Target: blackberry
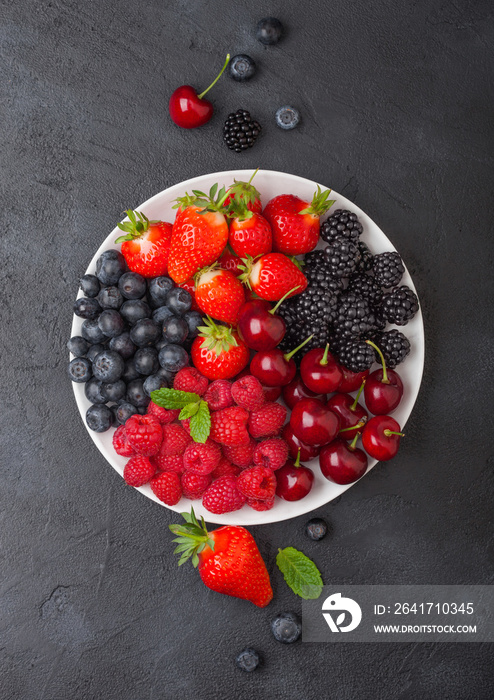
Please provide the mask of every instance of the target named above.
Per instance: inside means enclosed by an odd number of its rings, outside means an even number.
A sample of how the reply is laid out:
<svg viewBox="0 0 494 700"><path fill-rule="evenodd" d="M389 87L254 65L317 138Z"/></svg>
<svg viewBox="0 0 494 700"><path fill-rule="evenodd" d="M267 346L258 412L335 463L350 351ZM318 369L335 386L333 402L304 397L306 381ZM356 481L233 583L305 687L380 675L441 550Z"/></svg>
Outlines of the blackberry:
<svg viewBox="0 0 494 700"><path fill-rule="evenodd" d="M332 241L324 250L326 256L329 272L331 277L341 278L350 276L355 270L360 259L360 254L357 246L348 239L343 236L337 236Z"/></svg>
<svg viewBox="0 0 494 700"><path fill-rule="evenodd" d="M349 370L353 372L361 372L370 368L375 360L374 349L363 340L352 338L343 343L339 350L338 355L341 363Z"/></svg>
<svg viewBox="0 0 494 700"><path fill-rule="evenodd" d="M398 284L402 277L405 270L401 258L397 252L385 252L374 256L373 267L374 275L376 283L385 288L390 288Z"/></svg>
<svg viewBox="0 0 494 700"><path fill-rule="evenodd" d="M360 254L360 260L357 266L357 270L361 272L366 272L370 271L373 267L374 261L374 257L371 252L367 245L363 242L359 240L358 246Z"/></svg>
<svg viewBox="0 0 494 700"><path fill-rule="evenodd" d="M371 305L378 305L382 298L382 292L381 287L376 284L373 277L360 273L354 273L349 280L347 290L352 292L368 300Z"/></svg>
<svg viewBox="0 0 494 700"><path fill-rule="evenodd" d="M365 334L375 325L375 317L367 300L356 294L347 291L340 296L340 300L334 324L337 331L340 336L353 336L357 337Z"/></svg>
<svg viewBox="0 0 494 700"><path fill-rule="evenodd" d="M236 113L230 113L223 127L223 139L230 150L234 150L240 152L253 146L262 128L258 122L252 119L250 113L246 110L239 109Z"/></svg>
<svg viewBox="0 0 494 700"><path fill-rule="evenodd" d="M337 237L342 236L350 241L355 245L358 245L359 237L363 230L363 228L356 214L347 210L337 210L321 225L320 232L320 237L326 242L331 244Z"/></svg>
<svg viewBox="0 0 494 700"><path fill-rule="evenodd" d="M387 367L392 369L405 360L410 352L410 343L407 337L397 329L392 329L390 331L376 334L373 341L380 349L386 362ZM376 352L376 358L379 360Z"/></svg>
<svg viewBox="0 0 494 700"><path fill-rule="evenodd" d="M418 299L414 292L407 286L403 285L384 295L382 300L381 309L383 317L390 323L400 326L406 325L415 315L419 308Z"/></svg>
<svg viewBox="0 0 494 700"><path fill-rule="evenodd" d="M309 286L301 294L297 295L290 300L290 312L295 321L312 324L315 323L328 325L333 321L338 301L337 297L329 291L319 286Z"/></svg>

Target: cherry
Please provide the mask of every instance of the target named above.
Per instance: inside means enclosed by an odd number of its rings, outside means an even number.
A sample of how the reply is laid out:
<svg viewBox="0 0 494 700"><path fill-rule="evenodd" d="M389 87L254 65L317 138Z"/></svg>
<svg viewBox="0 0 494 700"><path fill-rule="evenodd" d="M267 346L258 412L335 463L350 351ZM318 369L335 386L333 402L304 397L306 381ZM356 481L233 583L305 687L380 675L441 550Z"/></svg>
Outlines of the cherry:
<svg viewBox="0 0 494 700"><path fill-rule="evenodd" d="M306 344L313 336L311 335L296 348L289 353L284 354L282 351L276 348L256 353L250 363L250 371L261 383L267 386L283 386L289 384L295 376L296 372L296 366L292 356Z"/></svg>
<svg viewBox="0 0 494 700"><path fill-rule="evenodd" d="M255 299L248 301L240 308L238 318L238 329L240 334L247 346L251 349L258 351L265 351L273 349L280 343L284 336L286 331L286 327L284 319L280 316L276 315L276 311L280 305L296 288L288 292L277 302L276 306L272 308L269 302L261 299Z"/></svg>
<svg viewBox="0 0 494 700"><path fill-rule="evenodd" d="M310 390L317 393L329 393L336 390L342 379L342 373L340 367L329 351L329 344L327 344L325 349L319 348L313 349L306 353L302 360L300 370L301 376L303 381Z"/></svg>
<svg viewBox="0 0 494 700"><path fill-rule="evenodd" d="M362 443L365 450L370 456L380 461L387 461L395 456L399 447L400 438L404 436L397 421L389 416L383 416L379 415L370 419L366 425L362 433Z"/></svg>
<svg viewBox="0 0 494 700"><path fill-rule="evenodd" d="M195 128L204 125L211 119L214 109L211 102L203 99L205 94L214 86L226 68L230 59L230 55L228 53L224 66L216 78L207 89L198 95L195 89L189 85L183 85L177 88L172 94L169 101L169 112L172 119L178 126L186 129Z"/></svg>
<svg viewBox="0 0 494 700"><path fill-rule="evenodd" d="M296 403L303 398L316 398L324 403L328 400L326 394L319 394L307 388L298 374L288 385L284 386L282 391L283 395L283 400L290 409L293 409Z"/></svg>
<svg viewBox="0 0 494 700"><path fill-rule="evenodd" d="M306 496L310 491L312 487L314 479L314 474L312 470L304 465L300 465L300 449L295 462L289 459L282 468L277 469L275 474L277 483L276 494L281 498L287 501L295 501L300 500Z"/></svg>
<svg viewBox="0 0 494 700"><path fill-rule="evenodd" d="M400 402L403 394L403 384L400 377L394 370L386 368L384 357L380 349L370 340L365 341L378 352L380 357L382 368L371 373L367 378L364 393L365 402L370 412L376 415L382 415L387 414L394 410Z"/></svg>
<svg viewBox="0 0 494 700"><path fill-rule="evenodd" d="M356 443L360 433L357 433L354 438L351 444L340 438L335 439L332 443L322 448L319 459L321 471L325 478L341 485L353 483L362 477L366 471L368 463L367 456L364 451L356 447Z"/></svg>
<svg viewBox="0 0 494 700"><path fill-rule="evenodd" d="M281 387L268 387L263 385L263 390L266 402L271 403L277 401L280 396L282 391Z"/></svg>
<svg viewBox="0 0 494 700"><path fill-rule="evenodd" d="M327 403L327 407L337 414L340 420L341 429L346 430L343 437L347 440L352 440L359 430L358 426L353 430L347 430L364 419L367 420L368 415L364 408L357 402L364 387L365 382L364 380L355 399L348 394L343 394L337 393L333 395Z"/></svg>
<svg viewBox="0 0 494 700"><path fill-rule="evenodd" d="M308 445L296 437L289 422L283 427L282 437L287 442L291 456L295 459L300 450L300 458L304 461L309 461L317 457L322 447L318 445Z"/></svg>
<svg viewBox="0 0 494 700"><path fill-rule="evenodd" d="M370 370L368 369L362 372L356 373L352 372L342 365L340 365L340 369L342 373L343 377L341 382L337 389L338 392L345 393L350 393L357 390L361 385L363 380L367 378L369 374Z"/></svg>
<svg viewBox="0 0 494 700"><path fill-rule="evenodd" d="M324 445L330 443L335 437L338 432L340 425L339 417L317 399L306 398L308 399L301 399L295 406L292 411L290 419L290 424L296 437L309 445Z"/></svg>

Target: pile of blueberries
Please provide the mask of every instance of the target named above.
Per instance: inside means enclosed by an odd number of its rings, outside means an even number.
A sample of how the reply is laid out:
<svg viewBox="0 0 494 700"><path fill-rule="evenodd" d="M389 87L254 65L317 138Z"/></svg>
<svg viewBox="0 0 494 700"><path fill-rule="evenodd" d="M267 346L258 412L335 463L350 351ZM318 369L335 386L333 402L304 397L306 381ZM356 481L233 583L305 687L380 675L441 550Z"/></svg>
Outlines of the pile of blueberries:
<svg viewBox="0 0 494 700"><path fill-rule="evenodd" d="M68 370L72 381L85 384L85 394L91 404L86 414L86 423L91 430L102 433L115 425L122 424L133 414L146 412L152 391L172 384L175 374L189 363L189 349L203 320L199 312L191 310L192 298L188 291L176 286L169 277L164 276L147 279L137 273L129 271L123 255L116 250L107 250L98 258L95 275L87 274L80 279L80 288L84 295L74 303L74 313L83 319L80 336L73 336L66 345L73 357Z"/></svg>

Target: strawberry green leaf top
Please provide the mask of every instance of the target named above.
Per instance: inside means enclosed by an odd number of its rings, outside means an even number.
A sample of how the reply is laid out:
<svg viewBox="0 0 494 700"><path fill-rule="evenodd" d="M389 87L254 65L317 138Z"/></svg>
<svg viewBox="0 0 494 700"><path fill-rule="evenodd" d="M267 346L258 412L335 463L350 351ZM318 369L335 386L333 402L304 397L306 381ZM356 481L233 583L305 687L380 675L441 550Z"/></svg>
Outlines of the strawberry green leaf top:
<svg viewBox="0 0 494 700"><path fill-rule="evenodd" d="M316 216L321 216L329 210L336 200L330 200L329 197L332 189L322 190L318 184L317 190L314 194L312 201L308 207L298 212L300 214L312 214Z"/></svg>
<svg viewBox="0 0 494 700"><path fill-rule="evenodd" d="M143 213L127 209L126 214L129 220L128 222L118 223L116 226L127 234L125 236L121 236L115 240L115 243L120 243L133 240L140 237L148 230L150 226L160 222L156 220L150 221Z"/></svg>
<svg viewBox="0 0 494 700"><path fill-rule="evenodd" d="M300 551L292 547L278 550L278 554L276 560L277 565L284 577L285 581L295 594L306 600L311 599L317 599L321 595L323 583L320 573L315 564L305 555Z"/></svg>

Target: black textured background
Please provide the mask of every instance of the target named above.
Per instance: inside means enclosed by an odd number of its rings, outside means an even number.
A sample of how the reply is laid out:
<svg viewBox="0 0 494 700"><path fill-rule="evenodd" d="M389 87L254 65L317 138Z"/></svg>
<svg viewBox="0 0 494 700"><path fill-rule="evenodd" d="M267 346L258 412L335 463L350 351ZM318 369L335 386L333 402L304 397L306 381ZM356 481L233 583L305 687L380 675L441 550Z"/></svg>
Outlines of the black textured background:
<svg viewBox="0 0 494 700"><path fill-rule="evenodd" d="M386 0L227 3L223 0L131 1L3 0L0 9L1 188L0 199L1 322L0 643L0 695L3 700L169 699L407 698L490 699L494 694L492 644L279 645L272 638L268 622L280 610L301 608L273 565L278 546L294 545L313 557L330 583L494 583L492 405L492 261L493 26L490 0ZM377 221L403 254L421 296L426 327L427 359L423 385L398 458L380 466L339 500L319 511L331 522L332 534L321 543L311 543L302 535L305 518L252 529L272 574L276 598L266 610L207 591L191 568L177 571L167 527L174 516L127 487L94 448L79 417L66 373L68 333L78 277L123 210L186 178L217 170L254 166L291 172L328 184L357 203ZM167 111L167 96L180 84L208 85L227 53L249 52L260 64L257 77L243 86L224 77L214 90L215 117L201 130L183 131L171 124ZM221 124L229 110L248 107L264 126L263 139L247 154L230 153L221 142ZM287 27L286 39L276 47L262 47L252 36L258 18L271 14L280 17ZM289 102L300 108L304 124L284 134L273 123L274 109ZM264 667L250 676L234 668L234 655L248 644L264 655Z"/></svg>

